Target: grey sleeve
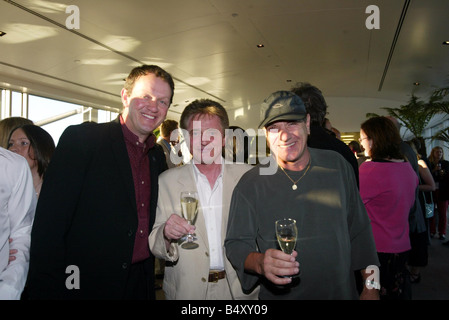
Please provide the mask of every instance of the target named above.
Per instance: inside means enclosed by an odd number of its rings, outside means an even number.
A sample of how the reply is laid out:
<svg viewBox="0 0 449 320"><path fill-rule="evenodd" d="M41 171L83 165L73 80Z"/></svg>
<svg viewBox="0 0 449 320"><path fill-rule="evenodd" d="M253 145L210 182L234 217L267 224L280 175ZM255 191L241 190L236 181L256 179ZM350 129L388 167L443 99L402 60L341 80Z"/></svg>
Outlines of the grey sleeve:
<svg viewBox="0 0 449 320"><path fill-rule="evenodd" d="M244 291L253 289L257 283L260 276L246 272L244 268L244 264L247 257L251 252L257 252L257 219L254 208L250 200L240 191L239 186L237 186L234 190L232 198L225 242L226 255L236 271Z"/></svg>
<svg viewBox="0 0 449 320"><path fill-rule="evenodd" d="M380 266L379 264L376 247L370 221L364 205L357 188L353 187L348 191L348 210L349 214L348 219L348 226L350 234L351 248L351 265L353 270L360 270L372 265ZM346 185L355 186L355 183L351 183Z"/></svg>

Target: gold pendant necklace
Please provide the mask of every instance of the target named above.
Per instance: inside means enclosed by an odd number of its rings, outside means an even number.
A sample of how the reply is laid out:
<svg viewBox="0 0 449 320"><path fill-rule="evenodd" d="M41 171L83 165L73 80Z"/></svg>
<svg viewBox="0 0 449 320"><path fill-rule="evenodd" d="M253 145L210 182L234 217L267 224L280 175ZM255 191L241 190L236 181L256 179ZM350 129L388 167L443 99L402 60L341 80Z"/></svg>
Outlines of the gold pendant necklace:
<svg viewBox="0 0 449 320"><path fill-rule="evenodd" d="M298 180L294 181L286 172L282 166L279 166L281 169L292 183L293 183L292 188L292 190L297 190L297 183L303 178L310 168L311 164L311 158L309 158L309 161L306 169L302 175Z"/></svg>

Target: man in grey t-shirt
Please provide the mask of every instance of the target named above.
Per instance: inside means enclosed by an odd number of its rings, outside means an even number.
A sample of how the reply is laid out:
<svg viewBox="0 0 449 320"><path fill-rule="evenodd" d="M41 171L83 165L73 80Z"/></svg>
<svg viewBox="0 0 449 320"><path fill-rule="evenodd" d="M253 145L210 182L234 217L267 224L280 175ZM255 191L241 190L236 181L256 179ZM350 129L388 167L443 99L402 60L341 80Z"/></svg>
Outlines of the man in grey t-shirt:
<svg viewBox="0 0 449 320"><path fill-rule="evenodd" d="M310 128L310 118L301 99L291 92L279 91L269 96L262 105L262 120L260 127L264 128L271 151L279 168L271 175L261 173L260 167L255 167L243 176L234 190L225 245L227 256L238 273L243 289L247 290L261 283L259 299L358 299L353 272L360 269L363 278L368 280L370 285L365 285L360 299L378 299L377 283L373 279L378 261L369 219L359 195L352 169L342 156L333 151L307 148L307 139ZM282 218L291 218L296 220L298 228L298 237L295 251L290 256L278 249L275 232L275 221Z"/></svg>

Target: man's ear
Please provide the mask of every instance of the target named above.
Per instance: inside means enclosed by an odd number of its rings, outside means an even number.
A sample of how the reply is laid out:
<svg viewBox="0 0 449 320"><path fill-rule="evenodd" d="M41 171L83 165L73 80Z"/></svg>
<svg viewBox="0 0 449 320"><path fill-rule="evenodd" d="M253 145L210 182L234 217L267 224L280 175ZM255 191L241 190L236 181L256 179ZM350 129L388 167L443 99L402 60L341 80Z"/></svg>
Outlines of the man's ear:
<svg viewBox="0 0 449 320"><path fill-rule="evenodd" d="M129 103L129 98L127 90L124 87L121 91L121 100L124 107L124 108L128 107Z"/></svg>

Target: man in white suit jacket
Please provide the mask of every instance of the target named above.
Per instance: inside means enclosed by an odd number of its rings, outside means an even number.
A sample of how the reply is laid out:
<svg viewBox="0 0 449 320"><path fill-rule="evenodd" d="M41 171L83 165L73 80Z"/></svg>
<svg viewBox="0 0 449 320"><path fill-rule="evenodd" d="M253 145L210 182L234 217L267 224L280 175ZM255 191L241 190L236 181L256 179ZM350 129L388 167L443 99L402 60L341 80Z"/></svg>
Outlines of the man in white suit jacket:
<svg viewBox="0 0 449 320"><path fill-rule="evenodd" d="M211 100L202 99L195 101L188 105L181 116L180 126L190 135L190 149L194 159L186 165L168 170L159 176L159 196L155 223L149 238L150 249L155 256L166 260L163 287L166 299L188 300L199 299L203 300L212 299L257 299L258 289L243 294L240 282L234 269L226 257L224 246L230 204L233 190L240 178L252 166L245 164L225 164L221 154L225 139L224 134L229 122L225 109L219 104ZM200 195L198 211L194 226L189 225L181 215L180 191L197 191ZM181 248L182 237L189 232L195 232L197 248L189 250ZM214 224L219 226L220 230L213 232Z"/></svg>

